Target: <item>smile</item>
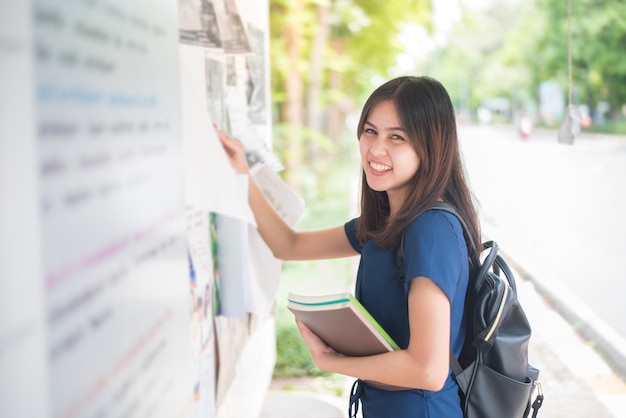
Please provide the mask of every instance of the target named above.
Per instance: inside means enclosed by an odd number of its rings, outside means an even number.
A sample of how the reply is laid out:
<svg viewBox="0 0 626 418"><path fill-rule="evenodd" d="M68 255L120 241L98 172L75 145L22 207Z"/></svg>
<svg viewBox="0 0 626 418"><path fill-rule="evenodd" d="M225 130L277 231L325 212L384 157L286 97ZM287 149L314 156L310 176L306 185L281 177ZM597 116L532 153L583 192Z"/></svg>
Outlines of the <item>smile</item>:
<svg viewBox="0 0 626 418"><path fill-rule="evenodd" d="M369 164L371 168L378 172L384 172L392 169L390 168L392 167L383 164L371 162Z"/></svg>

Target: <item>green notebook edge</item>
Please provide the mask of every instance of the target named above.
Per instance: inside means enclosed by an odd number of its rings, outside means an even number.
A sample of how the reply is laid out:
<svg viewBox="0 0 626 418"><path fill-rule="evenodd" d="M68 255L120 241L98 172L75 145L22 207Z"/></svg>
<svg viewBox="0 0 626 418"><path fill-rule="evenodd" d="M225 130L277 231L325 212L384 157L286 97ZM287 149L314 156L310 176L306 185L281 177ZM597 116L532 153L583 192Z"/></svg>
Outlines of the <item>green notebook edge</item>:
<svg viewBox="0 0 626 418"><path fill-rule="evenodd" d="M372 325L389 344L394 350L400 350L400 348L384 329L373 317L366 309L356 298L356 297L350 294L348 297L355 306L366 318Z"/></svg>

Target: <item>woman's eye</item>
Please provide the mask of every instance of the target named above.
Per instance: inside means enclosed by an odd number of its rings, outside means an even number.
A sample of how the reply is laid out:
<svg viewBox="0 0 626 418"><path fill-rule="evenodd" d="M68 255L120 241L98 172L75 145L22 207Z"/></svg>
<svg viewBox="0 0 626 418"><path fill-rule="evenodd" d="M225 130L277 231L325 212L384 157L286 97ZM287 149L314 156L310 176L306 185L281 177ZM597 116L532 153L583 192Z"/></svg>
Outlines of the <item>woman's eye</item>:
<svg viewBox="0 0 626 418"><path fill-rule="evenodd" d="M375 135L376 133L376 131L370 128L367 128L363 131L368 134L372 134Z"/></svg>
<svg viewBox="0 0 626 418"><path fill-rule="evenodd" d="M392 135L391 138L395 140L399 140L403 141L405 139L401 136L397 135Z"/></svg>

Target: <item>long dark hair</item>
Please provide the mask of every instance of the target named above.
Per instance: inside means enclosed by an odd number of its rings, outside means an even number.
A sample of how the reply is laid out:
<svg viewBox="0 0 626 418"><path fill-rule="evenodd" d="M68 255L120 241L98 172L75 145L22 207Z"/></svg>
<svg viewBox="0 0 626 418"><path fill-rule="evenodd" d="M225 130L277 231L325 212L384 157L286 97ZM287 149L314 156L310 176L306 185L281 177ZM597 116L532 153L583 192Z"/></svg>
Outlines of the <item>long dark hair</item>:
<svg viewBox="0 0 626 418"><path fill-rule="evenodd" d="M362 244L371 238L379 246L386 249L393 250L399 246L401 236L413 220L431 207L440 197L455 207L467 225L472 242L481 244L480 227L469 187L466 181L458 143L454 108L447 92L441 83L432 78L424 76L420 77L405 76L391 80L379 87L370 95L363 108L357 131L357 137L360 138L364 130L364 126L373 108L383 101L391 101L395 106L401 124L420 159L418 170L409 183L410 192L398 213L391 218L387 193L372 190L367 184L365 173L362 173L361 196L361 212L357 227L357 238ZM468 254L473 258L477 258L480 248L471 248L468 242Z"/></svg>

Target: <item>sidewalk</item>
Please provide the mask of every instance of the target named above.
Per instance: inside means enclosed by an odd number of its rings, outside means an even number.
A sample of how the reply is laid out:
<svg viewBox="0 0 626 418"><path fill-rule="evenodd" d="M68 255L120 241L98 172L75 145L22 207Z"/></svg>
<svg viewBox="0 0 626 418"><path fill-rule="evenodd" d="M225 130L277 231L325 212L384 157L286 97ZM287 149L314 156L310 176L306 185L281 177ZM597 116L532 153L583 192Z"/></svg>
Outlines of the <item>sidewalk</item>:
<svg viewBox="0 0 626 418"><path fill-rule="evenodd" d="M502 254L513 270L518 286L518 296L527 315L533 332L529 349L529 361L541 371L540 377L545 397L539 416L556 417L588 417L601 418L605 417L626 418L626 343L603 323L570 291L544 272L522 248L518 248L514 240L483 219L483 234L487 236L497 236L500 246L510 251Z"/></svg>
<svg viewBox="0 0 626 418"><path fill-rule="evenodd" d="M345 405L341 405L342 399L310 392L269 391L259 418L348 418L347 411L347 394Z"/></svg>
<svg viewBox="0 0 626 418"><path fill-rule="evenodd" d="M591 346L575 331L574 327L563 318L556 308L567 306L567 301L558 300L558 295L546 295L546 290L538 291L529 276L518 269L514 271L518 288L518 294L532 327L533 333L529 350L529 361L540 370L540 379L545 397L543 405L539 412L539 417L560 418L592 417L597 418L626 418L626 385ZM349 385L341 396L324 395L301 390L296 392L270 390L267 395L260 418L347 418L347 403ZM511 262L511 267L515 268L514 260L507 254L506 259Z"/></svg>
<svg viewBox="0 0 626 418"><path fill-rule="evenodd" d="M538 416L551 417L592 417L597 418L626 417L626 384L613 371L595 350L579 335L571 324L567 322L548 300L555 300L555 296L548 299L537 291L534 284L518 270L514 270L518 287L518 294L533 330L529 352L529 362L541 370L539 380L542 384L545 400Z"/></svg>

